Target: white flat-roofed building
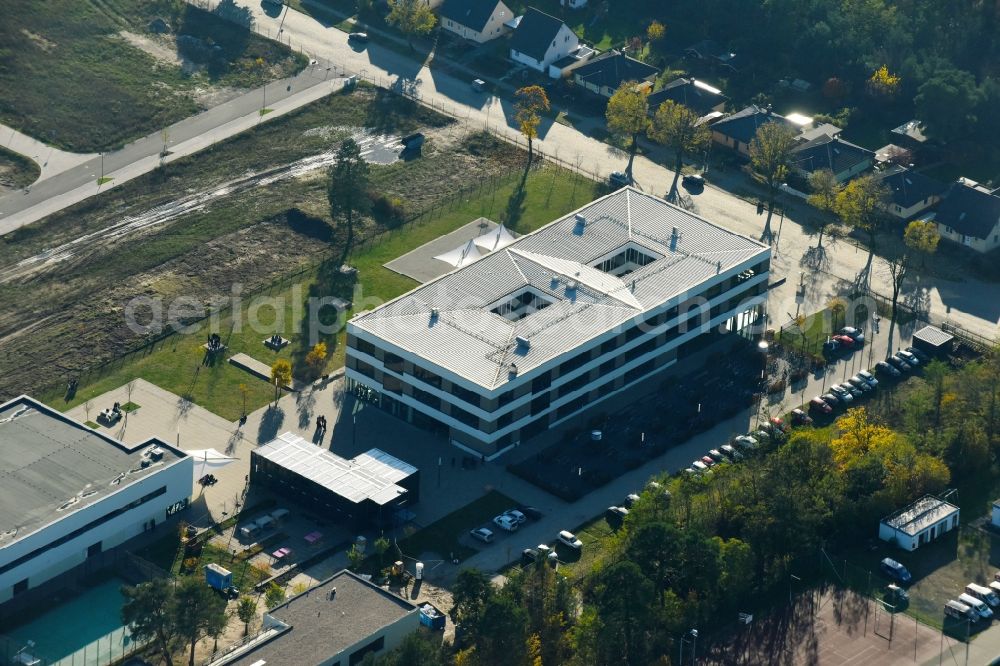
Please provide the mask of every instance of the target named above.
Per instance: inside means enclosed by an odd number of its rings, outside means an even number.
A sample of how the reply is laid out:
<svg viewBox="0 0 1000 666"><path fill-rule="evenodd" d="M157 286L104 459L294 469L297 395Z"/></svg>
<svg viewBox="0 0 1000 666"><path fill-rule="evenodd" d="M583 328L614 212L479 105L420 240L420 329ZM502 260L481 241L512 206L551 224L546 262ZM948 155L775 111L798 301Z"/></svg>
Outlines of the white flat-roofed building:
<svg viewBox="0 0 1000 666"><path fill-rule="evenodd" d="M188 505L193 485L193 460L185 453L155 438L131 447L71 419L25 395L0 405L0 604L165 521L170 515Z"/></svg>
<svg viewBox="0 0 1000 666"><path fill-rule="evenodd" d="M491 457L670 366L728 332L748 334L763 312L769 272L770 248L633 188L623 188L520 238L504 248L430 282L374 310L358 313L348 323L347 376L350 387L387 411L423 427L442 432L457 446Z"/></svg>
<svg viewBox="0 0 1000 666"><path fill-rule="evenodd" d="M938 538L947 532L957 528L959 523L960 511L957 506L933 496L927 495L889 517L881 521L879 528L879 538L888 542L895 542L902 549L911 551Z"/></svg>

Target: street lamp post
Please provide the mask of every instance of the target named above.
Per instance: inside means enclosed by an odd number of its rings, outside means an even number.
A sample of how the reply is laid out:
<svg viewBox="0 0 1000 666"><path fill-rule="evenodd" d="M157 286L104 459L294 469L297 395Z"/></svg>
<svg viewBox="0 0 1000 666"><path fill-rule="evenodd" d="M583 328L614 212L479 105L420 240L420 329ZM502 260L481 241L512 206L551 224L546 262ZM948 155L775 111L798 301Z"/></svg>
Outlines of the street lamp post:
<svg viewBox="0 0 1000 666"><path fill-rule="evenodd" d="M689 631L681 636L680 643L680 649L678 662L678 666L682 666L683 662L683 648L686 640L690 637L692 642L692 652L691 663L694 664L696 659L696 642L698 635L697 629L690 629Z"/></svg>

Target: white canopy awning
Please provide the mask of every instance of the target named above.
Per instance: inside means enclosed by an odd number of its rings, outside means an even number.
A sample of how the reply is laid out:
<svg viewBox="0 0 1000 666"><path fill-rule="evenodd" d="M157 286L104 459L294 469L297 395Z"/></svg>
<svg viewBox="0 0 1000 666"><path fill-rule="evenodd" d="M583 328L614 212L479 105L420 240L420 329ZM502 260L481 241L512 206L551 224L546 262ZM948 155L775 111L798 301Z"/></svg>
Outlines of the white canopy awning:
<svg viewBox="0 0 1000 666"><path fill-rule="evenodd" d="M219 452L213 448L201 450L184 451L194 459L194 479L196 481L205 475L221 468L237 460L237 458L231 457Z"/></svg>
<svg viewBox="0 0 1000 666"><path fill-rule="evenodd" d="M489 253L501 249L513 243L515 239L513 235L501 224L491 231L477 237L473 241L477 247Z"/></svg>
<svg viewBox="0 0 1000 666"><path fill-rule="evenodd" d="M469 241L464 245L454 249L446 253L433 257L436 259L444 262L456 268L460 268L473 262L483 256L477 247L474 239Z"/></svg>

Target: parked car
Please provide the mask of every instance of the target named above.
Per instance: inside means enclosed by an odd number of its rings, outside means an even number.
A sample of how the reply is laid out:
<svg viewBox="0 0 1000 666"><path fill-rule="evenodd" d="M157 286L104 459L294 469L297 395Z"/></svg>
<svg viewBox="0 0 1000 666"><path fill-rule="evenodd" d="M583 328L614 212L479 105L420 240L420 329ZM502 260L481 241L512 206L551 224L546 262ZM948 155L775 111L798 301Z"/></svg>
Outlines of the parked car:
<svg viewBox="0 0 1000 666"><path fill-rule="evenodd" d="M880 561L880 569L883 574L899 583L906 585L912 582L912 575L904 565L890 558L886 557Z"/></svg>
<svg viewBox="0 0 1000 666"><path fill-rule="evenodd" d="M707 471L710 467L700 460L695 460L691 465L691 467L694 471L699 473Z"/></svg>
<svg viewBox="0 0 1000 666"><path fill-rule="evenodd" d="M515 532L518 528L517 520L505 514L496 516L493 520L493 524L494 524L501 529L508 532Z"/></svg>
<svg viewBox="0 0 1000 666"><path fill-rule="evenodd" d="M863 397L863 392L859 389L848 382L845 382L837 385L840 387L850 393L855 400L857 400Z"/></svg>
<svg viewBox="0 0 1000 666"><path fill-rule="evenodd" d="M799 408L791 410L790 417L791 423L794 425L809 425L813 423L813 419L804 411Z"/></svg>
<svg viewBox="0 0 1000 666"><path fill-rule="evenodd" d="M832 413L833 409L831 405L821 397L818 396L811 399L809 403L809 410L822 414L828 414Z"/></svg>
<svg viewBox="0 0 1000 666"><path fill-rule="evenodd" d="M975 610L981 618L987 620L992 618L993 612L987 604L979 599L967 593L963 593L958 596L957 600Z"/></svg>
<svg viewBox="0 0 1000 666"><path fill-rule="evenodd" d="M682 177L682 184L688 188L703 188L705 183L704 177L699 174L687 174Z"/></svg>
<svg viewBox="0 0 1000 666"><path fill-rule="evenodd" d="M623 504L626 508L632 508L636 502L640 500L639 494L631 493L625 497Z"/></svg>
<svg viewBox="0 0 1000 666"><path fill-rule="evenodd" d="M743 455L730 444L725 444L720 447L720 450L725 454L729 456L733 461L737 462L743 460Z"/></svg>
<svg viewBox="0 0 1000 666"><path fill-rule="evenodd" d="M890 377L899 377L902 373L895 367L886 361L880 361L876 363L875 371Z"/></svg>
<svg viewBox="0 0 1000 666"><path fill-rule="evenodd" d="M858 376L865 380L868 384L874 388L878 386L879 383L872 373L866 370L858 371L857 377Z"/></svg>
<svg viewBox="0 0 1000 666"><path fill-rule="evenodd" d="M351 32L348 36L348 40L353 42L360 43L366 43L369 41L369 37L367 33L363 32Z"/></svg>
<svg viewBox="0 0 1000 666"><path fill-rule="evenodd" d="M575 550L580 550L583 544L573 533L564 530L559 532L556 539L561 543Z"/></svg>
<svg viewBox="0 0 1000 666"><path fill-rule="evenodd" d="M824 354L828 356L835 354L841 350L841 346L839 342L831 338L824 342L822 350Z"/></svg>
<svg viewBox="0 0 1000 666"><path fill-rule="evenodd" d="M470 535L474 538L485 543L491 543L494 539L494 535L492 531L486 528L477 528L470 531Z"/></svg>
<svg viewBox="0 0 1000 666"><path fill-rule="evenodd" d="M840 406L842 402L840 398L832 393L825 393L819 397L829 405L832 408Z"/></svg>
<svg viewBox="0 0 1000 666"><path fill-rule="evenodd" d="M907 350L901 350L897 352L896 356L901 358L905 361L912 367L917 367L920 365L920 361L915 354Z"/></svg>
<svg viewBox="0 0 1000 666"><path fill-rule="evenodd" d="M891 582L886 588L886 598L890 603L898 605L898 604L909 601L909 595L906 590Z"/></svg>
<svg viewBox="0 0 1000 666"><path fill-rule="evenodd" d="M711 449L708 454L716 463L730 462L729 458L723 454L720 450L716 449Z"/></svg>
<svg viewBox="0 0 1000 666"><path fill-rule="evenodd" d="M830 386L830 392L838 398L842 403L847 404L853 402L854 398L850 391L835 383L834 385Z"/></svg>
<svg viewBox="0 0 1000 666"><path fill-rule="evenodd" d="M538 509L534 507L522 505L517 507L517 510L532 520L539 520L543 517L543 513Z"/></svg>
<svg viewBox="0 0 1000 666"><path fill-rule="evenodd" d="M606 511L605 518L610 522L620 524L630 512L627 508L616 506L610 506Z"/></svg>
<svg viewBox="0 0 1000 666"><path fill-rule="evenodd" d="M863 393L867 393L873 391L874 387L857 374L846 381L856 389L861 391Z"/></svg>
<svg viewBox="0 0 1000 666"><path fill-rule="evenodd" d="M864 345L865 337L862 331L854 327L846 326L840 330L840 334L850 337L857 345Z"/></svg>
<svg viewBox="0 0 1000 666"><path fill-rule="evenodd" d="M545 557L553 566L558 562L558 555L551 547L546 544L539 544L535 549L541 557Z"/></svg>
<svg viewBox="0 0 1000 666"><path fill-rule="evenodd" d="M931 360L929 356L924 352L912 346L910 346L905 349L912 354L922 363L926 364Z"/></svg>
<svg viewBox="0 0 1000 666"><path fill-rule="evenodd" d="M520 511L516 509L511 509L501 514L509 517L519 524L524 524L527 520L527 516Z"/></svg>
<svg viewBox="0 0 1000 666"><path fill-rule="evenodd" d="M997 608L1000 604L1000 598L992 588L975 583L969 583L966 587L965 592L970 595L984 602L992 608Z"/></svg>
<svg viewBox="0 0 1000 666"><path fill-rule="evenodd" d="M836 334L838 335L832 335L832 339L839 343L842 348L846 350L851 350L857 345L854 339L847 335Z"/></svg>
<svg viewBox="0 0 1000 666"><path fill-rule="evenodd" d="M886 361L891 365L897 369L902 372L909 372L912 368L906 360L896 355L894 355L887 358Z"/></svg>
<svg viewBox="0 0 1000 666"><path fill-rule="evenodd" d="M532 563L536 561L539 554L537 550L532 548L525 548L522 552L521 560L523 565L527 565Z"/></svg>
<svg viewBox="0 0 1000 666"><path fill-rule="evenodd" d="M609 179L610 184L615 187L624 187L632 184L632 182L628 175L622 172L616 171L610 174Z"/></svg>
<svg viewBox="0 0 1000 666"><path fill-rule="evenodd" d="M949 600L944 607L944 614L962 620L978 621L980 618L978 613L970 607L956 600Z"/></svg>
<svg viewBox="0 0 1000 666"><path fill-rule="evenodd" d="M758 445L758 441L754 437L747 435L741 435L734 438L733 443L734 444L744 449L755 449Z"/></svg>
<svg viewBox="0 0 1000 666"><path fill-rule="evenodd" d="M789 429L784 420L776 416L770 418L769 423L773 433L775 429L783 433L787 433Z"/></svg>
<svg viewBox="0 0 1000 666"><path fill-rule="evenodd" d="M709 456L705 455L699 460L709 468L715 465L716 461Z"/></svg>

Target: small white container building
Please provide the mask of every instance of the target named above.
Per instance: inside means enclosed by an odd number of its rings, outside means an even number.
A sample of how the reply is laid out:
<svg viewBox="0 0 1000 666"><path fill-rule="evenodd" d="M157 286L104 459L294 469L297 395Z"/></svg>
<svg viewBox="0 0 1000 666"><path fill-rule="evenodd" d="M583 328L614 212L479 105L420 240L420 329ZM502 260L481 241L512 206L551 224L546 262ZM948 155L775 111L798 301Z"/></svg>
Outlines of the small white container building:
<svg viewBox="0 0 1000 666"><path fill-rule="evenodd" d="M879 528L879 538L888 542L895 541L902 550L913 551L958 527L960 511L958 507L944 500L928 495L881 521ZM996 519L997 506L994 506L994 519Z"/></svg>

